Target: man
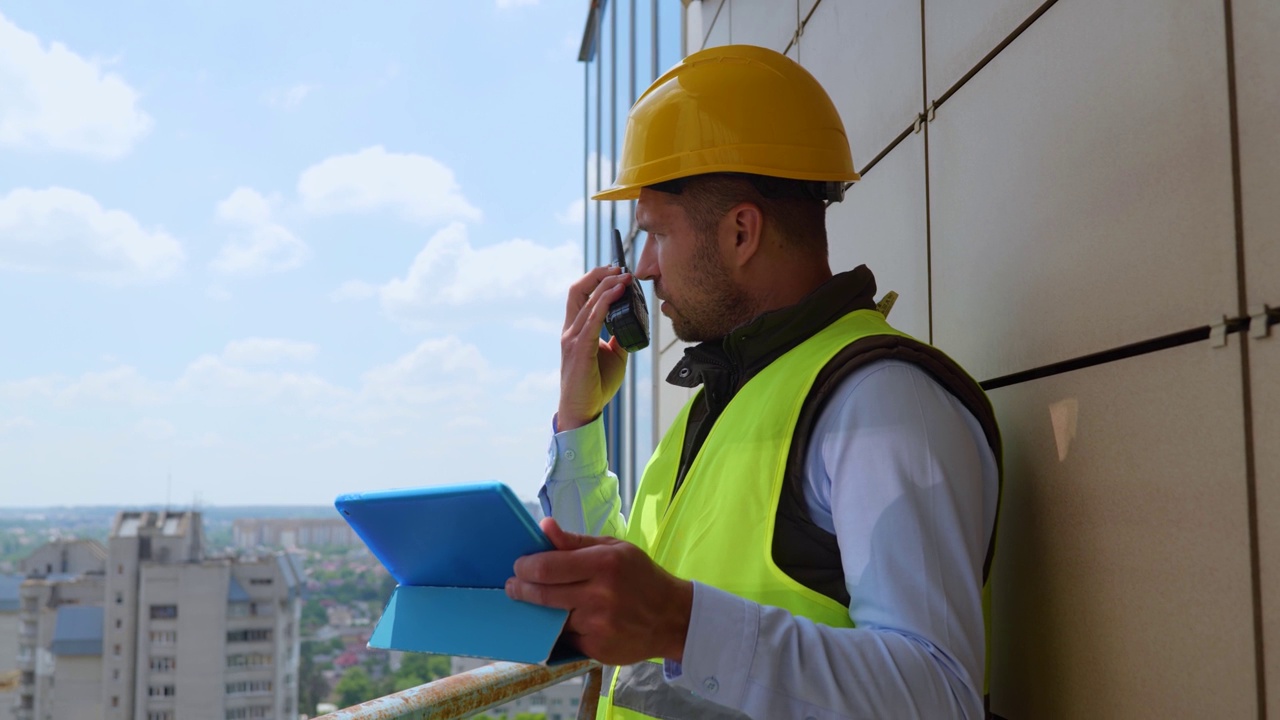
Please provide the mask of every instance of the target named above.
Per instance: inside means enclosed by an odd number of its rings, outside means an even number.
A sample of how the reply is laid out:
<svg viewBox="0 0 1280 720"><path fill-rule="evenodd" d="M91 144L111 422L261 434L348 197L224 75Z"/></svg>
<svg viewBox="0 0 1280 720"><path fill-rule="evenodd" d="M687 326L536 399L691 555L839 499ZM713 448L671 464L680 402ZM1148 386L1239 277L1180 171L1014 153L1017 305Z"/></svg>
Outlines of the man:
<svg viewBox="0 0 1280 720"><path fill-rule="evenodd" d="M518 560L506 591L514 598L569 610L566 633L586 655L619 668L605 682L600 718L981 717L985 656L982 590L989 566L999 489L999 438L990 407L977 384L943 354L894 330L874 308L875 281L865 266L833 277L827 261L824 209L857 177L838 113L816 80L791 59L761 48L728 45L691 55L653 84L630 111L617 182L597 199L637 199L636 222L648 235L633 279L616 268L596 268L571 288L562 340L561 394L543 503L554 518L542 524L557 550ZM667 380L700 391L675 420L648 464L628 519L621 518L616 479L607 470L600 413L622 382L626 356L614 340L599 340L605 311L635 279L651 280L678 337L695 344Z"/></svg>

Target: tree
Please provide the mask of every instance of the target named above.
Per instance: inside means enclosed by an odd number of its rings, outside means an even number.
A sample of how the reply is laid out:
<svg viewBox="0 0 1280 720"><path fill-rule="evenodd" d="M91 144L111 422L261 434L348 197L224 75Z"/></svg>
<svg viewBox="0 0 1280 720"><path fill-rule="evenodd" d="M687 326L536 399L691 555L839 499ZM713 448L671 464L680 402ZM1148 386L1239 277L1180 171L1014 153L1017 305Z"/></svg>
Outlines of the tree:
<svg viewBox="0 0 1280 720"><path fill-rule="evenodd" d="M307 601L303 607L300 621L303 634L308 635L312 634L320 628L326 625L328 620L326 611L317 599L313 598Z"/></svg>
<svg viewBox="0 0 1280 720"><path fill-rule="evenodd" d="M335 687L338 705L344 708L360 704L377 696L373 684L365 670L358 666L353 666L345 672Z"/></svg>

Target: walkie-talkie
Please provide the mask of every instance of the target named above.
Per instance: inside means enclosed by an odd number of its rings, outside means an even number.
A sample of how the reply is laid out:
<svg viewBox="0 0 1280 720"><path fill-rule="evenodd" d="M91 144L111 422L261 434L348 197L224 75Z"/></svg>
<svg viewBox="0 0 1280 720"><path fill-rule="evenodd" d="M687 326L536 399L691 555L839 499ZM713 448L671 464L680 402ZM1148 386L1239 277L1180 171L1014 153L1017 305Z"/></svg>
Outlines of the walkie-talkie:
<svg viewBox="0 0 1280 720"><path fill-rule="evenodd" d="M622 298L611 304L605 318L605 325L608 330L617 340L619 345L628 352L634 352L646 348L649 343L649 315L643 291L638 280L633 276ZM628 272L620 231L614 228L614 246L617 265L625 272Z"/></svg>

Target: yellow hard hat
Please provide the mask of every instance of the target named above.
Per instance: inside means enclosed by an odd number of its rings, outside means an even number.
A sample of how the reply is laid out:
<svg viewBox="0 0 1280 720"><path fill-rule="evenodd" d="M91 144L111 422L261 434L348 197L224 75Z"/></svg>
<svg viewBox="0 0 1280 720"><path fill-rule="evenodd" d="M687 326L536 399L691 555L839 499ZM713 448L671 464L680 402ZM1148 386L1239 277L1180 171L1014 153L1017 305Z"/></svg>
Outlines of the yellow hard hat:
<svg viewBox="0 0 1280 720"><path fill-rule="evenodd" d="M615 185L591 196L596 200L625 200L637 198L644 187L675 179L708 173L731 172L830 183L842 189L844 184L858 180L844 127L832 101L817 80L803 67L786 56L765 48L743 45L713 47L688 56L652 84L631 108L627 121Z"/></svg>

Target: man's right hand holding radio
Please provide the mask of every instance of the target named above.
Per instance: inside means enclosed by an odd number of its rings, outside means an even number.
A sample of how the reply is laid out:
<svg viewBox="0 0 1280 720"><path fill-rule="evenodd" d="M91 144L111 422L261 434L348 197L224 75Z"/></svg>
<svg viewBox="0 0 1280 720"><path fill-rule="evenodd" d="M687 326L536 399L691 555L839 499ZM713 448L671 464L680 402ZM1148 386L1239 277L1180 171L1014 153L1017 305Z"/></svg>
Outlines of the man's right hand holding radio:
<svg viewBox="0 0 1280 720"><path fill-rule="evenodd" d="M571 287L568 298L565 324L561 341L562 351L559 406L557 416L557 430L561 432L586 425L595 419L618 390L624 378L627 354L613 337L606 341L600 338L605 318L611 304L622 298L627 285L635 279L614 265L593 269Z"/></svg>

